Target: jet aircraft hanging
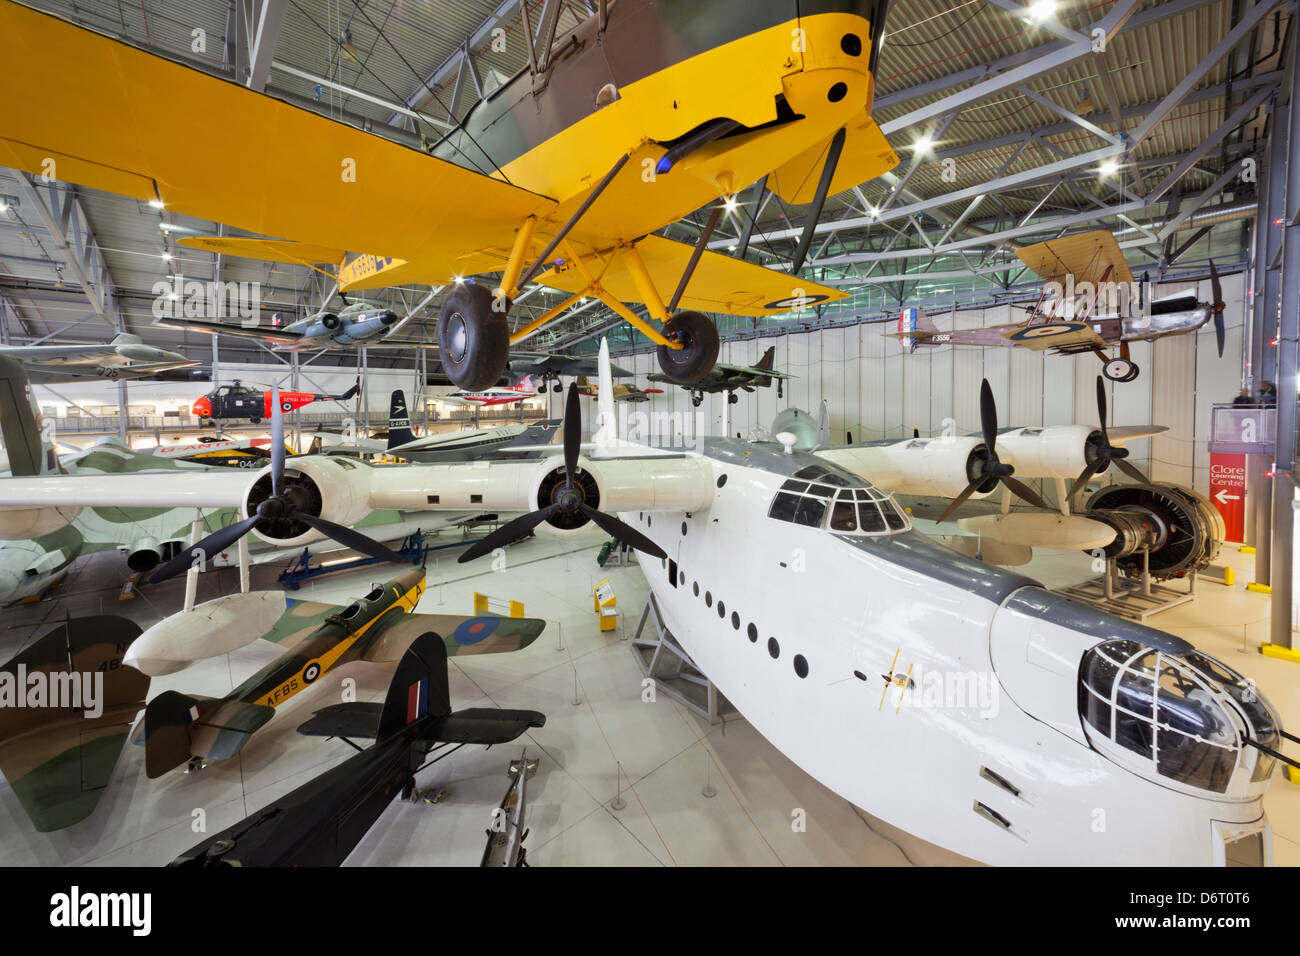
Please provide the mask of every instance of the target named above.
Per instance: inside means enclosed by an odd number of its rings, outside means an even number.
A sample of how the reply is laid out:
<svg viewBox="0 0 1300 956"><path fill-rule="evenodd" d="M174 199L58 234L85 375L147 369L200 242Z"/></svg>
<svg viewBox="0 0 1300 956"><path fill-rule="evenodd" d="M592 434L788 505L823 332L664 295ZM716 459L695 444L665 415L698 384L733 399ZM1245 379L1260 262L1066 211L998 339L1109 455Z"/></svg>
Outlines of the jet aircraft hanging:
<svg viewBox="0 0 1300 956"><path fill-rule="evenodd" d="M511 345L533 334L585 297L594 297L655 343L662 369L681 384L697 383L716 362L719 336L707 312L759 318L845 297L845 293L798 276L824 197L891 170L899 162L871 115L875 65L882 33L884 0L837 0L810 8L790 0L713 2L702 17L697 4L618 0L557 38L554 19L536 44L531 23L525 24L530 66L472 108L464 121L425 154L15 4L0 5L0 52L12 81L0 106L0 163L35 172L53 155L65 180L164 205L168 209L268 237L291 254L294 239L313 244L300 260L328 258L344 292L410 283L448 286L457 278L500 273L501 279L460 282L441 307L437 337L443 368L462 389L478 391L502 378ZM777 272L706 249L725 200L764 176L785 201L812 205L792 274ZM195 114L238 118L241 133L215 150L199 137L141 137L121 116L168 116L180 104ZM571 293L561 304L514 331L506 320L512 300L532 280ZM704 206L712 209L695 248L654 233ZM267 238L221 238L222 250L265 245ZM624 303L644 303L648 321Z"/></svg>
<svg viewBox="0 0 1300 956"><path fill-rule="evenodd" d="M723 363L717 363L705 377L689 386L693 406L700 406L705 393L728 393L728 403L735 404L739 398L734 393L738 390L752 392L759 387L769 387L775 382L778 398L783 397L783 382L794 376L774 370L775 346L770 346L754 366L740 366ZM648 380L658 382L674 382L672 378L661 373L648 373Z"/></svg>
<svg viewBox="0 0 1300 956"><path fill-rule="evenodd" d="M128 333L118 333L108 344L101 344L0 346L0 355L16 359L23 363L29 381L36 384L98 378L114 381L144 378L168 371L197 366L198 362L178 353L144 344L139 336Z"/></svg>

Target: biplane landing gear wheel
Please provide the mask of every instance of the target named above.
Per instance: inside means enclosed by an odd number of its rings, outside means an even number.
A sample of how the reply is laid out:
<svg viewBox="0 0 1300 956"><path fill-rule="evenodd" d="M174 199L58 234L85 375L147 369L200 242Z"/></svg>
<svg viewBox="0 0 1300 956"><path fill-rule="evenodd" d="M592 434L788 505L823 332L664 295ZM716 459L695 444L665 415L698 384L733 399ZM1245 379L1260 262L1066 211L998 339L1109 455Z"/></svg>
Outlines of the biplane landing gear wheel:
<svg viewBox="0 0 1300 956"><path fill-rule="evenodd" d="M552 392L559 394L563 392L563 386L560 382L556 382L552 387Z"/></svg>
<svg viewBox="0 0 1300 956"><path fill-rule="evenodd" d="M703 401L703 393L693 392L691 395L691 402L693 407L699 407Z"/></svg>
<svg viewBox="0 0 1300 956"><path fill-rule="evenodd" d="M1128 382L1136 378L1139 370L1135 364L1129 360L1118 356L1107 361L1103 364L1103 374L1107 379L1117 382Z"/></svg>
<svg viewBox="0 0 1300 956"><path fill-rule="evenodd" d="M478 284L466 283L455 290L442 305L438 321L439 352L444 372L459 387L468 391L481 391L494 385L505 373L509 349L509 329L505 310L493 310L494 298L487 288Z"/></svg>
<svg viewBox="0 0 1300 956"><path fill-rule="evenodd" d="M734 404L738 403L738 396L733 392L729 392L727 400L729 404Z"/></svg>
<svg viewBox="0 0 1300 956"><path fill-rule="evenodd" d="M663 327L663 334L670 339L674 338L684 346L680 349L674 349L664 346L658 346L658 361L663 372L676 384L689 385L701 380L715 365L720 346L718 332L713 322L702 313L690 311L677 312Z"/></svg>

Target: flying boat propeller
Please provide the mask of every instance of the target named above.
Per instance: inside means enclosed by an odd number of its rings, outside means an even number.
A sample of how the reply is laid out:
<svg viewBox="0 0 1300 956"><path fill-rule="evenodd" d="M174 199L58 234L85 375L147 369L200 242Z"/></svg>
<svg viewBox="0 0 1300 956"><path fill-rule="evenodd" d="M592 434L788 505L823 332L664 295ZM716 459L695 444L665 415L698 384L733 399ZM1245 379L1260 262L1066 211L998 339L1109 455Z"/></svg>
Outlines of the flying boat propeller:
<svg viewBox="0 0 1300 956"><path fill-rule="evenodd" d="M942 523L977 490L991 491L999 482L1020 498L1037 507L1050 510L1045 501L1027 486L1013 477L1014 467L999 460L996 453L997 417L996 406L989 383L986 378L981 385L980 406L982 432L984 443L984 456L981 467L971 477L970 482L936 521ZM989 485L991 479L994 485Z"/></svg>
<svg viewBox="0 0 1300 956"><path fill-rule="evenodd" d="M344 546L384 561L401 562L403 557L364 534L302 510L298 489L284 482L285 453L282 411L277 384L272 383L271 486L271 495L257 504L255 514L234 524L219 529L189 548L184 549L157 569L150 578L150 583L157 583L187 571L192 563L191 553L196 549L205 555L215 555L228 549L262 521L300 521Z"/></svg>
<svg viewBox="0 0 1300 956"><path fill-rule="evenodd" d="M1094 475L1103 471L1113 462L1124 474L1143 485L1149 484L1148 479L1134 466L1125 460L1130 453L1126 447L1112 445L1109 440L1106 423L1107 417L1107 406L1103 376L1097 376L1096 390L1100 425L1100 434L1097 439L1089 438L1086 456L1091 459L1069 490L1068 496L1071 500Z"/></svg>
<svg viewBox="0 0 1300 956"><path fill-rule="evenodd" d="M585 503L582 490L575 481L581 444L581 413L577 384L570 384L563 424L565 482L556 489L551 504L509 522L465 550L457 560L461 564L490 553L495 549L522 539L538 525L557 514L583 515L621 543L659 558L665 558L666 554L658 545L616 517L600 512Z"/></svg>
<svg viewBox="0 0 1300 956"><path fill-rule="evenodd" d="M1225 303L1223 297L1220 280L1214 263L1211 259L1209 263L1213 301L1212 307L1218 357L1222 358L1224 350L1226 334L1224 316Z"/></svg>

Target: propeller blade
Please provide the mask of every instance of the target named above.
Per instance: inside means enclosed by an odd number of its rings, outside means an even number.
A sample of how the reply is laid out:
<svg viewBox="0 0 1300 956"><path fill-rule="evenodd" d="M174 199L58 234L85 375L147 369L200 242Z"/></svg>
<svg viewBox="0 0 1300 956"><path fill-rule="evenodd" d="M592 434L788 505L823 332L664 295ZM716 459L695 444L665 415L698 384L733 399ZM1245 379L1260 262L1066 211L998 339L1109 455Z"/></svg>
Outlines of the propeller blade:
<svg viewBox="0 0 1300 956"><path fill-rule="evenodd" d="M1104 465L1106 460L1100 457L1096 462L1086 467L1071 486L1067 495L1067 500L1073 500L1075 496L1087 483Z"/></svg>
<svg viewBox="0 0 1300 956"><path fill-rule="evenodd" d="M1107 404L1104 380L1099 374L1096 378L1096 390L1099 419L1103 445L1108 452L1112 447L1107 434Z"/></svg>
<svg viewBox="0 0 1300 956"><path fill-rule="evenodd" d="M237 523L221 528L192 545L181 550L174 556L155 570L149 579L150 583L158 583L185 572L190 568L194 561L193 551L198 550L202 554L205 562L210 557L224 551L241 538L257 524L262 518L256 514Z"/></svg>
<svg viewBox="0 0 1300 956"><path fill-rule="evenodd" d="M278 384L273 382L272 386L271 435L271 472L272 496L278 496L281 492L285 457L284 452L283 417L280 400Z"/></svg>
<svg viewBox="0 0 1300 956"><path fill-rule="evenodd" d="M580 507L580 511L607 533L628 546L658 558L666 558L666 552L658 545L638 531L614 516L601 512L583 503Z"/></svg>
<svg viewBox="0 0 1300 956"><path fill-rule="evenodd" d="M1134 480L1142 484L1150 484L1149 480L1142 474L1142 472L1129 462L1122 459L1115 459L1114 464L1124 473Z"/></svg>
<svg viewBox="0 0 1300 956"><path fill-rule="evenodd" d="M965 489L954 499L940 517L936 519L937 523L942 523L948 519L952 513L958 509L970 496L985 479L982 477L967 485Z"/></svg>
<svg viewBox="0 0 1300 956"><path fill-rule="evenodd" d="M1050 506L1035 492L1019 480L1009 476L1002 476L1000 481L1020 498L1035 507L1047 510L1051 510Z"/></svg>
<svg viewBox="0 0 1300 956"><path fill-rule="evenodd" d="M564 435L564 458L567 483L572 486L577 470L577 464L581 443L581 416L579 394L576 383L570 383L563 423Z"/></svg>
<svg viewBox="0 0 1300 956"><path fill-rule="evenodd" d="M981 386L980 401L981 427L985 445L989 455L990 465L998 461L995 450L997 427L997 414L995 401L988 380L984 379Z"/></svg>
<svg viewBox="0 0 1300 956"><path fill-rule="evenodd" d="M558 509L558 505L553 504L547 507L516 518L492 532L469 547L458 557L458 563L465 563L487 554L498 548L523 538L535 527L548 518Z"/></svg>
<svg viewBox="0 0 1300 956"><path fill-rule="evenodd" d="M400 555L361 532L304 512L294 512L293 517L300 520L339 543L380 560L401 563L404 559Z"/></svg>
<svg viewBox="0 0 1300 956"><path fill-rule="evenodd" d="M1222 358L1224 350L1226 331L1223 315L1225 305L1222 292L1220 280L1214 263L1211 259L1209 263L1213 301L1213 315L1218 356Z"/></svg>

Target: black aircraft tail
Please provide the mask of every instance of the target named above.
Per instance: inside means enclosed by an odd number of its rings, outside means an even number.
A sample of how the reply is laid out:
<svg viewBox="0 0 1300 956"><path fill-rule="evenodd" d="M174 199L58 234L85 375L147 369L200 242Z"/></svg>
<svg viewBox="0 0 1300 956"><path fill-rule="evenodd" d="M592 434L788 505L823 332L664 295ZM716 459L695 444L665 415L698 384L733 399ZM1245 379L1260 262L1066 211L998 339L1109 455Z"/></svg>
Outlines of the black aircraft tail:
<svg viewBox="0 0 1300 956"><path fill-rule="evenodd" d="M452 712L450 706L445 641L436 634L425 632L408 647L399 663L382 706L365 702L335 704L318 711L297 730L303 735L351 738L374 738L378 745L420 723L411 736L427 746L436 743L479 744L488 746L512 741L530 728L544 726L546 716L540 712L491 708L473 708Z"/></svg>
<svg viewBox="0 0 1300 956"><path fill-rule="evenodd" d="M446 647L442 637L427 631L411 643L402 657L394 674L380 714L375 741L381 743L426 716L441 717L450 713Z"/></svg>
<svg viewBox="0 0 1300 956"><path fill-rule="evenodd" d="M775 346L770 346L758 362L755 367L766 371L770 371L774 369Z"/></svg>
<svg viewBox="0 0 1300 956"><path fill-rule="evenodd" d="M341 402L347 401L358 395L360 388L360 376L358 375L353 386L344 393L339 395L318 394L314 397L319 401L324 400L331 400Z"/></svg>
<svg viewBox="0 0 1300 956"><path fill-rule="evenodd" d="M409 443L415 439L412 430L403 390L397 389L392 392L390 404L390 414L388 424L388 442L387 447L391 449Z"/></svg>

